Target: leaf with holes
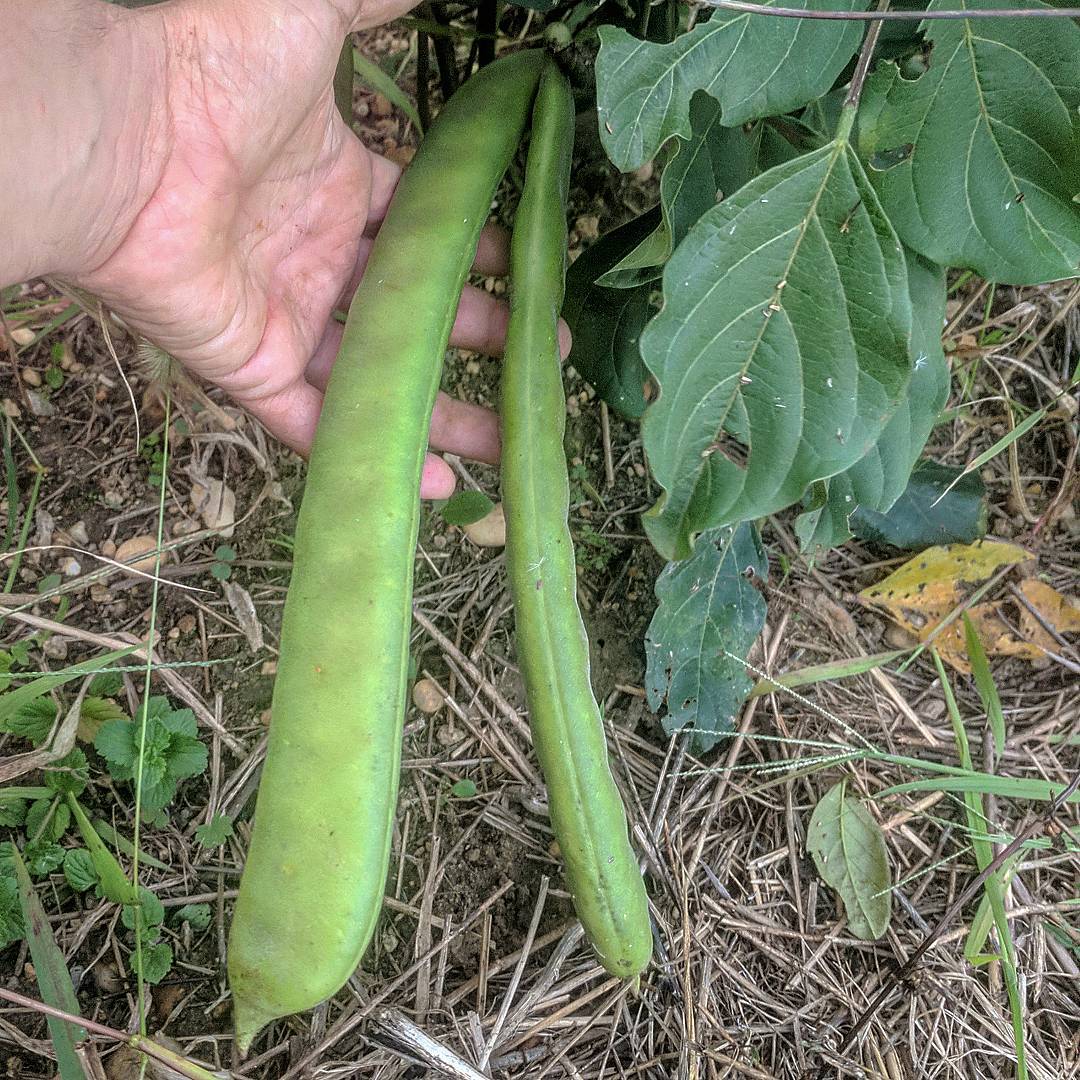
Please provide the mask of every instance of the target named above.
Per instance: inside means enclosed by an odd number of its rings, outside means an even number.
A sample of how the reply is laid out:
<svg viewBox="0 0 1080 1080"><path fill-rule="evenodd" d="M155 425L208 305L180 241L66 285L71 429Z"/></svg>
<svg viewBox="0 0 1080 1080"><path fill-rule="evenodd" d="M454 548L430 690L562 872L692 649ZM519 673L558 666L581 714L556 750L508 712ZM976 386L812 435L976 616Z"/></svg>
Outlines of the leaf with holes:
<svg viewBox="0 0 1080 1080"><path fill-rule="evenodd" d="M797 502L810 484L844 471L870 451L903 398L911 378L910 335L913 326L904 253L850 147L839 140L767 172L703 215L677 249L664 271L664 307L642 334L641 354L661 387L643 420L643 439L653 473L665 493L643 519L650 541L668 559L686 558L701 530L767 515Z"/></svg>
<svg viewBox="0 0 1080 1080"><path fill-rule="evenodd" d="M762 117L778 115L797 109L828 92L858 48L864 29L849 21L762 17L752 13L719 11L667 45L640 41L619 27L600 26L601 45L596 65L600 135L610 159L625 172L651 159L666 140L675 134L687 140L691 136L690 109L693 91L703 90L720 102L725 126L734 127ZM791 0L790 7L852 11L865 9L868 0Z"/></svg>
<svg viewBox="0 0 1080 1080"><path fill-rule="evenodd" d="M755 527L745 523L736 530L714 530L699 536L692 558L668 565L655 583L659 604L646 634L646 689L649 706L656 711L666 704L665 729L668 733L692 727L695 750L707 751L732 727L736 714L753 686L742 661L764 624L766 605L753 581L767 578L768 562Z"/></svg>
<svg viewBox="0 0 1080 1080"><path fill-rule="evenodd" d="M689 140L678 139L675 155L664 167L660 185L661 222L627 255L597 280L600 285L627 288L641 281L659 279L664 264L692 226L721 198L726 198L767 169L791 159L800 151L771 125L757 122L748 130L722 126L720 105L704 92L696 92L690 102L691 136Z"/></svg>
<svg viewBox="0 0 1080 1080"><path fill-rule="evenodd" d="M816 805L808 827L807 846L824 881L840 894L852 933L861 940L876 940L884 934L891 920L891 872L888 852L880 826L857 799L846 797L846 781L841 781L830 789Z"/></svg>
<svg viewBox="0 0 1080 1080"><path fill-rule="evenodd" d="M945 271L910 251L906 254L913 323L911 350L913 369L910 387L873 448L845 472L825 482L825 497L800 516L795 526L805 551L838 546L859 530L858 522L868 529L872 519L887 531L882 515L909 492L912 471L937 418L948 398L950 375L941 342L946 296ZM935 542L928 539L923 547Z"/></svg>
<svg viewBox="0 0 1080 1080"><path fill-rule="evenodd" d="M916 80L905 80L895 64L884 64L867 83L859 115L859 147L883 205L905 243L937 263L971 268L992 281L1026 284L1072 277L1080 266L1080 98L1080 28L1069 19L1005 18L925 22L922 28L933 45L927 72ZM980 0L977 6L1045 8L1038 0ZM928 10L957 7L956 0L934 0Z"/></svg>

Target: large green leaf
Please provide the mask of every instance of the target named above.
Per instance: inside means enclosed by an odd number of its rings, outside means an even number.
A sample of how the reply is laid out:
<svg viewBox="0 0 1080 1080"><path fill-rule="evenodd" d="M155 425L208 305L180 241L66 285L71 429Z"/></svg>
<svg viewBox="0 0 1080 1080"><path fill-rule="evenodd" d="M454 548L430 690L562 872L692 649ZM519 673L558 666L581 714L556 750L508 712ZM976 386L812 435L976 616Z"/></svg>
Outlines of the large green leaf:
<svg viewBox="0 0 1080 1080"><path fill-rule="evenodd" d="M850 927L855 936L865 940L876 940L885 933L891 918L891 875L887 848L880 827L858 800L846 797L846 782L841 780L824 795L815 808L807 831L807 846L823 879L840 894Z"/></svg>
<svg viewBox="0 0 1080 1080"><path fill-rule="evenodd" d="M677 151L664 168L660 186L661 222L638 246L598 280L601 285L623 288L660 277L664 264L692 226L721 198L726 198L769 168L793 158L799 151L770 125L760 122L748 128L722 126L720 105L708 94L696 92L690 103L692 135L689 140L676 140Z"/></svg>
<svg viewBox="0 0 1080 1080"><path fill-rule="evenodd" d="M971 268L990 280L1022 284L1072 277L1080 266L1080 135L1080 29L1069 19L1007 18L926 22L923 29L933 44L927 73L915 80L904 80L895 64L884 64L867 83L859 116L860 150L882 202L904 242L934 262ZM993 0L988 6L1045 7L1036 0ZM929 10L967 6L969 0L934 0Z"/></svg>
<svg viewBox="0 0 1080 1080"><path fill-rule="evenodd" d="M670 136L691 137L690 106L694 90L704 90L721 104L724 125L737 126L755 119L789 112L826 93L858 48L864 30L848 21L764 17L748 13L719 11L666 46L643 42L618 27L601 26L596 72L600 134L609 157L624 172L652 158ZM848 11L865 9L868 0L792 0L788 6Z"/></svg>
<svg viewBox="0 0 1080 1080"><path fill-rule="evenodd" d="M805 551L838 546L852 535L855 514L865 523L889 510L908 491L910 475L949 393L950 375L941 342L946 300L945 271L908 251L907 265L912 311L911 352L913 371L908 390L872 450L845 472L825 482L825 496L798 518L795 526Z"/></svg>
<svg viewBox="0 0 1080 1080"><path fill-rule="evenodd" d="M911 314L906 263L901 247L850 147L841 140L769 171L706 213L692 229L664 269L664 307L641 335L641 352L661 391L644 416L643 438L652 471L665 493L643 519L651 542L668 559L686 558L698 531L774 513L800 499L809 484L847 470L873 447L906 391L913 367L910 356Z"/></svg>
<svg viewBox="0 0 1080 1080"><path fill-rule="evenodd" d="M768 562L756 529L746 522L736 530L713 530L698 537L692 558L666 566L654 586L659 603L646 635L646 689L649 706L655 711L666 705L664 727L669 733L692 727L694 749L707 752L733 725L736 714L753 687L742 662L765 622L766 605L753 580L767 578Z"/></svg>
<svg viewBox="0 0 1080 1080"><path fill-rule="evenodd" d="M653 231L660 220L660 209L655 209L606 234L576 259L567 272L566 293L562 314L573 334L573 346L568 362L594 387L601 398L622 415L638 418L645 410L644 384L646 376L639 349L640 333L654 312L650 302L651 287L646 283L632 289L603 287L596 281Z"/></svg>

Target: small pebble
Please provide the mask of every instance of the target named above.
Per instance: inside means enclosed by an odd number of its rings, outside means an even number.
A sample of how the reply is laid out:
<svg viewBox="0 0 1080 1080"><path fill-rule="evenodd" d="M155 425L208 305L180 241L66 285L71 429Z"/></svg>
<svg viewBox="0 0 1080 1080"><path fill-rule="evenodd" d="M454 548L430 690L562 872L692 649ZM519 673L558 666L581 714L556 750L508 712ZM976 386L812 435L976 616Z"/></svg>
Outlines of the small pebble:
<svg viewBox="0 0 1080 1080"><path fill-rule="evenodd" d="M417 681L413 688L412 699L415 706L422 712L429 715L437 713L442 707L444 703L443 696L435 682L430 679L425 678Z"/></svg>
<svg viewBox="0 0 1080 1080"><path fill-rule="evenodd" d="M68 643L66 639L54 635L47 640L43 647L44 654L51 659L60 660L66 660L68 653Z"/></svg>
<svg viewBox="0 0 1080 1080"><path fill-rule="evenodd" d="M39 372L32 368L22 368L21 375L23 382L32 387L39 387L42 383L42 378Z"/></svg>
<svg viewBox="0 0 1080 1080"><path fill-rule="evenodd" d="M370 104L371 114L379 118L383 118L391 116L394 108L388 98L381 94L377 93L371 99Z"/></svg>
<svg viewBox="0 0 1080 1080"><path fill-rule="evenodd" d="M108 587L99 583L91 585L90 592L91 600L96 603L103 604L110 603L113 599L112 594Z"/></svg>
<svg viewBox="0 0 1080 1080"><path fill-rule="evenodd" d="M56 407L47 398L37 391L32 389L27 389L27 397L32 414L38 417L50 417L56 414Z"/></svg>
<svg viewBox="0 0 1080 1080"><path fill-rule="evenodd" d="M106 506L111 509L118 509L122 507L124 502L123 496L118 492L114 490L106 490L103 495L103 500Z"/></svg>
<svg viewBox="0 0 1080 1080"><path fill-rule="evenodd" d="M505 545L506 539L506 526L504 512L501 504L496 504L490 512L479 520L463 527L463 531L470 541L480 547L501 547Z"/></svg>
<svg viewBox="0 0 1080 1080"><path fill-rule="evenodd" d="M108 558L114 558L117 548L115 543L112 539L107 539L101 543L101 554Z"/></svg>
<svg viewBox="0 0 1080 1080"><path fill-rule="evenodd" d="M81 520L76 522L65 530L72 543L81 546L86 546L90 543L87 527L84 521Z"/></svg>
<svg viewBox="0 0 1080 1080"><path fill-rule="evenodd" d="M77 577L82 571L82 567L78 560L73 557L64 560L61 564L61 572L66 577Z"/></svg>
<svg viewBox="0 0 1080 1080"><path fill-rule="evenodd" d="M175 641L179 639L180 635L179 627L175 626L169 629L167 636L170 641Z"/></svg>
<svg viewBox="0 0 1080 1080"><path fill-rule="evenodd" d="M2 405L4 415L15 420L21 416L21 411L18 405L10 398L4 398Z"/></svg>
<svg viewBox="0 0 1080 1080"><path fill-rule="evenodd" d="M278 665L276 660L268 660L261 665L260 674L264 676L272 676L276 675Z"/></svg>
<svg viewBox="0 0 1080 1080"><path fill-rule="evenodd" d="M157 547L157 541L155 537L148 534L140 534L122 542L116 550L114 557L118 562L125 563L146 552L154 552ZM155 566L155 556L151 555L146 558L140 559L130 564L132 569L148 573L153 573Z"/></svg>

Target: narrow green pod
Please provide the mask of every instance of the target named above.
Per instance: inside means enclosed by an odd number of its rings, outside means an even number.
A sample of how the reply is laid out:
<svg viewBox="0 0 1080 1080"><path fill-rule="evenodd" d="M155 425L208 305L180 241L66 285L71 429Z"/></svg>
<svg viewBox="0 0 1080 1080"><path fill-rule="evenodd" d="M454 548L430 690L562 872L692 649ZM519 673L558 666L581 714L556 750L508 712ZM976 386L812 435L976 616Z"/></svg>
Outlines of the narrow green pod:
<svg viewBox="0 0 1080 1080"><path fill-rule="evenodd" d="M414 555L419 521L419 484L442 361L462 289L499 180L520 143L545 60L542 53L519 53L489 66L466 84L445 107L401 180L353 301L316 434L296 534L293 572L283 617L268 750L258 793L253 832L231 927L228 962L238 1046L245 1053L257 1031L272 1019L313 1007L339 990L360 962L382 906L398 787L401 735L406 699Z"/></svg>
<svg viewBox="0 0 1080 1080"><path fill-rule="evenodd" d="M576 600L575 558L568 525L569 485L563 440L566 412L557 330L563 296L567 246L566 201L573 142L574 111L570 87L553 62L544 72L534 109L525 185L513 231L511 316L501 376L502 455L501 482L507 528L506 557L515 612L516 650L525 685L534 744L548 790L550 815L578 915L606 970L620 977L635 977L651 959L652 943L646 891L629 838L624 808L609 768L602 719L591 687L588 641Z"/></svg>

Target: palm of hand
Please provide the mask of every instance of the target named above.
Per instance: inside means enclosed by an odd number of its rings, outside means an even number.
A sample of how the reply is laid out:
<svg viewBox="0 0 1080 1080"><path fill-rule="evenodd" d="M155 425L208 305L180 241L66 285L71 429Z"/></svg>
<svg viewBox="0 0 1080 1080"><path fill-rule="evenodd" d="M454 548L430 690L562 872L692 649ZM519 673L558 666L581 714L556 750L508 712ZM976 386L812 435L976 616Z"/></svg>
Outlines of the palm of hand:
<svg viewBox="0 0 1080 1080"><path fill-rule="evenodd" d="M304 18L262 13L257 21L240 5L225 5L212 14L166 24L165 153L154 192L121 245L101 267L77 282L111 304L130 324L196 372L226 389L287 443L302 450L310 440L328 367L338 342L330 316L355 275L372 189L372 157L349 133L335 110L329 78L343 33L342 17L329 9L319 24L313 5ZM270 29L263 41L251 43L252 24Z"/></svg>

